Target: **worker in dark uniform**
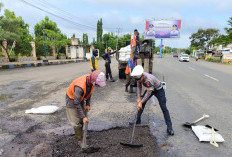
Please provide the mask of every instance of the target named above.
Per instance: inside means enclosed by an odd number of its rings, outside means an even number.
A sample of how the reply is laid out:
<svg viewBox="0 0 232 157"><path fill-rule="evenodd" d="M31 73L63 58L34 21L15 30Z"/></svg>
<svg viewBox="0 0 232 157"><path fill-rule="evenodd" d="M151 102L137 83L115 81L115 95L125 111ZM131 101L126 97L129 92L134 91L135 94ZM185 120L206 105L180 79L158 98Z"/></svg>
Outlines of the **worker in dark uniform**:
<svg viewBox="0 0 232 157"><path fill-rule="evenodd" d="M107 52L103 55L102 56L105 61L106 75L106 80L108 80L110 76L110 81L113 82L115 81L112 76L111 67L110 68L111 60L111 55L117 52L117 50L113 52L111 52L111 48L109 47L108 46Z"/></svg>
<svg viewBox="0 0 232 157"><path fill-rule="evenodd" d="M137 59L135 54L134 56L133 52L130 56L130 60L129 58L125 72L127 81L125 87L125 92L128 92L128 86L130 86L130 93L133 93L133 88L132 84L134 84L134 79L131 75L132 72L134 68L137 64Z"/></svg>
<svg viewBox="0 0 232 157"><path fill-rule="evenodd" d="M129 123L132 124L136 122L136 124L140 124L141 122L141 116L147 102L153 95L156 96L159 102L161 109L163 113L164 117L167 127L167 133L170 135L174 135L174 130L173 132L172 124L169 112L166 105L166 98L164 88L164 83L163 83L157 79L154 75L144 72L143 68L141 65L137 65L134 69L131 75L133 77L137 80L137 99L138 107L137 119L134 121ZM141 98L142 84L145 88L145 93L142 99Z"/></svg>
<svg viewBox="0 0 232 157"><path fill-rule="evenodd" d="M74 129L76 138L79 146L81 147L82 135L82 130L83 124L88 123L88 118L85 116L84 111L90 111L90 103L91 95L93 91L95 84L101 87L105 87L105 77L104 73L98 70L96 70L90 74L87 74L80 77L74 80L70 85L66 93L66 109L67 117L69 121ZM84 107L84 101L86 101L86 105Z"/></svg>
<svg viewBox="0 0 232 157"><path fill-rule="evenodd" d="M90 64L91 70L92 72L96 70L98 70L98 63L97 58L98 54L98 50L94 49L93 52L93 53L90 60Z"/></svg>

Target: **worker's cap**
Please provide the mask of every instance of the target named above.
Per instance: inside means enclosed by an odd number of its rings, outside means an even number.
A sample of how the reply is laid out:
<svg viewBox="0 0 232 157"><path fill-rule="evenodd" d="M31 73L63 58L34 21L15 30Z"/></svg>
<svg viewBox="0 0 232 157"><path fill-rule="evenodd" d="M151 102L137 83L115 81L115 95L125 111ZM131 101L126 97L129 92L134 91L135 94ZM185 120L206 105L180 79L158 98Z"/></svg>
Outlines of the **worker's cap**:
<svg viewBox="0 0 232 157"><path fill-rule="evenodd" d="M153 28L154 26L155 25L151 24L150 23L149 28Z"/></svg>
<svg viewBox="0 0 232 157"><path fill-rule="evenodd" d="M144 71L143 67L141 65L137 65L133 70L131 74L131 76L135 78L137 80L139 80L141 78Z"/></svg>
<svg viewBox="0 0 232 157"><path fill-rule="evenodd" d="M104 87L106 85L105 74L102 72L101 71L97 78L95 83L99 86L102 87Z"/></svg>
<svg viewBox="0 0 232 157"><path fill-rule="evenodd" d="M108 47L107 50L111 50L111 47Z"/></svg>
<svg viewBox="0 0 232 157"><path fill-rule="evenodd" d="M90 79L92 84L95 85L96 84L100 86L100 87L104 87L106 85L105 80L105 74L99 70L97 70L93 71L90 75Z"/></svg>

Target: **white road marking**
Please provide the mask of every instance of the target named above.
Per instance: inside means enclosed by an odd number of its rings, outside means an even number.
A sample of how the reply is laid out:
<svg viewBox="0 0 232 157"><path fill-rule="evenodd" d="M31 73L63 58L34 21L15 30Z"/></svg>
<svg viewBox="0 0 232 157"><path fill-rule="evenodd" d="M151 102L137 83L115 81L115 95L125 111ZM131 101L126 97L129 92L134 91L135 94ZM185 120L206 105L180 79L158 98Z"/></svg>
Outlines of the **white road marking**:
<svg viewBox="0 0 232 157"><path fill-rule="evenodd" d="M206 74L203 75L207 77L208 77L218 82L219 82L219 80Z"/></svg>
<svg viewBox="0 0 232 157"><path fill-rule="evenodd" d="M195 69L191 67L188 68L194 71Z"/></svg>

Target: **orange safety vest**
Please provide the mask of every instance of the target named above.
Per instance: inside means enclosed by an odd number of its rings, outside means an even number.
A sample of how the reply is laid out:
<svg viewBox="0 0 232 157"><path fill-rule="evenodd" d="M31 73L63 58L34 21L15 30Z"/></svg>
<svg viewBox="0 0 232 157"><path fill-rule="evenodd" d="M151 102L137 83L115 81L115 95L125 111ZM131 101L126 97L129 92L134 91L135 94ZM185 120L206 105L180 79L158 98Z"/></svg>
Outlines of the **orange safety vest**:
<svg viewBox="0 0 232 157"><path fill-rule="evenodd" d="M91 95L94 88L94 87L93 85L90 92L85 98L86 92L86 78L91 75L87 74L85 75L84 75L76 79L72 82L68 88L67 93L67 94L70 99L74 99L74 90L75 86L77 86L81 88L82 88L82 89L84 92L83 96L81 98L80 102L84 101L82 100L87 100Z"/></svg>
<svg viewBox="0 0 232 157"><path fill-rule="evenodd" d="M127 66L125 70L125 74L129 74L130 71L129 70L128 63ZM131 58L132 65L133 67L133 58ZM137 64L137 62L135 62L135 67Z"/></svg>
<svg viewBox="0 0 232 157"><path fill-rule="evenodd" d="M136 37L133 33L131 36L131 40L130 43L131 47L136 46Z"/></svg>

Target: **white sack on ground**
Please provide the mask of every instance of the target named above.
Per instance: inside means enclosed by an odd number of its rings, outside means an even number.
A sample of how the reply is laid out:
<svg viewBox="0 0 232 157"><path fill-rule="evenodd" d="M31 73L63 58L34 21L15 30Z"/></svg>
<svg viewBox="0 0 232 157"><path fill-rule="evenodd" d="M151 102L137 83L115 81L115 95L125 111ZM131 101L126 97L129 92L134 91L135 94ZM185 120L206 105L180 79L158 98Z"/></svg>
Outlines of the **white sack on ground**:
<svg viewBox="0 0 232 157"><path fill-rule="evenodd" d="M37 108L32 108L28 110L25 111L25 113L30 114L51 114L55 112L60 108L56 106L50 106L52 105L48 106L41 106Z"/></svg>
<svg viewBox="0 0 232 157"><path fill-rule="evenodd" d="M213 137L212 136L212 129L209 128L201 125L197 125L199 126L192 126L192 129L193 131L199 139L199 141L203 142L202 141L208 142L212 141ZM218 142L223 142L225 141L222 136L219 133L215 132L214 133L215 137L215 141Z"/></svg>

